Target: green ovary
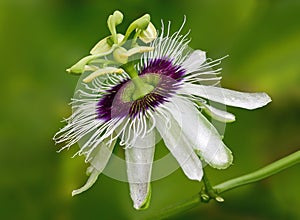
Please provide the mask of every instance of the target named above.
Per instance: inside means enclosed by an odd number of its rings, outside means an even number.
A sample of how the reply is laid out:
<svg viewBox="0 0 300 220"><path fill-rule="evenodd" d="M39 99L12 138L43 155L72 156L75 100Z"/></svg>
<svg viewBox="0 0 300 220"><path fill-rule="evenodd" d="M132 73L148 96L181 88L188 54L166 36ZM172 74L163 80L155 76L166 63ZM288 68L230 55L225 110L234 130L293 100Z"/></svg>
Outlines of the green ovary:
<svg viewBox="0 0 300 220"><path fill-rule="evenodd" d="M126 86L123 91L121 97L122 101L127 102L134 101L142 98L153 91L154 90L161 79L159 75L151 73L147 73L147 74L137 77L134 78L126 84Z"/></svg>

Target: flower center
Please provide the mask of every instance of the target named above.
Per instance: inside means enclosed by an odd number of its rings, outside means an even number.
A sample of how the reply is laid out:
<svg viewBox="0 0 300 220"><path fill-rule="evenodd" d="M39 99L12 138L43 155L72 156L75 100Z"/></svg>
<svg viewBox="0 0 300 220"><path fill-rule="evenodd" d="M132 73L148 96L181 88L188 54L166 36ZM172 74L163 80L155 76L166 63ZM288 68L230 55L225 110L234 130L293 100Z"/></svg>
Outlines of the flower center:
<svg viewBox="0 0 300 220"><path fill-rule="evenodd" d="M102 96L97 105L97 112L98 118L107 121L116 118L131 117L133 118L141 114L146 114L147 110L155 111L155 108L169 100L180 86L182 77L186 71L179 66L175 65L168 59L154 59L148 61L138 75L132 74L130 79L124 81L107 90L106 94Z"/></svg>

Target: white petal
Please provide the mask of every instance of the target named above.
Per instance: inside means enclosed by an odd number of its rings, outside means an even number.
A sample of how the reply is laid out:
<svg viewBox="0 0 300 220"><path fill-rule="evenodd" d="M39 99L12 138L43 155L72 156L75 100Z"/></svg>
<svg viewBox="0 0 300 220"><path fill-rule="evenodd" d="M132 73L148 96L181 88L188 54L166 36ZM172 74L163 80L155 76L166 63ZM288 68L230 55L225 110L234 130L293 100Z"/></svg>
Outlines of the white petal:
<svg viewBox="0 0 300 220"><path fill-rule="evenodd" d="M110 137L106 139L105 138L103 142L99 144L99 146L95 148L95 150L88 156L93 159L89 161L92 166L99 171L102 172L106 166L110 158L115 145L117 139L116 139L110 143L110 141L112 137Z"/></svg>
<svg viewBox="0 0 300 220"><path fill-rule="evenodd" d="M148 207L150 199L151 192L150 187L151 173L154 154L155 144L155 135L154 131L150 131L146 136L142 138L138 137L137 138L133 147L127 148L125 150L125 154L127 169L127 174L130 187L130 194L134 204L134 208L139 209L144 209Z"/></svg>
<svg viewBox="0 0 300 220"><path fill-rule="evenodd" d="M182 67L187 70L187 73L190 73L195 71L199 69L199 68L206 60L206 52L200 50L196 50L192 52L187 59L183 62Z"/></svg>
<svg viewBox="0 0 300 220"><path fill-rule="evenodd" d="M88 157L92 158L90 162L91 166L87 169L87 173L90 173L90 176L87 181L85 185L78 189L72 192L72 196L76 195L85 191L89 189L96 181L98 177L106 166L112 153L112 151L116 142L116 140L111 142L110 144L109 140L111 139L106 139L98 145L92 152Z"/></svg>
<svg viewBox="0 0 300 220"><path fill-rule="evenodd" d="M80 188L76 190L73 190L72 192L72 196L74 196L83 192L89 189L96 181L98 177L101 172L100 172L97 170L93 168L91 172L90 176L87 181L85 185Z"/></svg>
<svg viewBox="0 0 300 220"><path fill-rule="evenodd" d="M217 102L222 103L226 105L244 108L247 109L255 109L264 106L270 102L271 98L267 94L262 92L258 93L248 93L231 90L218 87L199 85L191 84L186 83L184 87L179 91L183 94L191 95L195 95Z"/></svg>
<svg viewBox="0 0 300 220"><path fill-rule="evenodd" d="M163 139L166 146L170 151L180 165L186 176L191 179L201 181L203 174L202 168L202 164L200 160L192 148L191 144L182 132L182 129L173 117L168 118L170 127L166 126L166 119L159 115L156 115L156 127Z"/></svg>
<svg viewBox="0 0 300 220"><path fill-rule="evenodd" d="M225 145L222 141L220 136L215 128L195 107L192 102L182 99L184 98L174 97L172 103L170 102L166 104L168 108L170 108L172 114L177 116L176 119L181 126L185 134L191 142L194 149L198 151L198 153L207 163L213 167L221 169L228 167L232 162L232 156L230 151Z"/></svg>
<svg viewBox="0 0 300 220"><path fill-rule="evenodd" d="M203 104L204 108L204 111L213 118L219 121L224 122L231 122L235 121L235 116L232 114L228 112L215 108L212 106L205 104Z"/></svg>

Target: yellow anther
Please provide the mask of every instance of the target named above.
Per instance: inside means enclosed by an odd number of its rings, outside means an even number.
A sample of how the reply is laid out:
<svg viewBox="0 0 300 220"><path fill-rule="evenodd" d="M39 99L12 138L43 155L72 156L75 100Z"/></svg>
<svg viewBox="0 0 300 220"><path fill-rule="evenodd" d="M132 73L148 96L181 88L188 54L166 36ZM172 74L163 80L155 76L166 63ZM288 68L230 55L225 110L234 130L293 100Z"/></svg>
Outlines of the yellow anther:
<svg viewBox="0 0 300 220"><path fill-rule="evenodd" d="M113 55L116 61L121 63L124 64L128 62L128 59L129 57L134 55L140 53L148 52L154 50L154 47L138 46L128 50L124 49L126 48L121 47L117 48L113 53Z"/></svg>
<svg viewBox="0 0 300 220"><path fill-rule="evenodd" d="M140 53L149 52L154 50L154 47L140 46L136 47L135 47L127 51L125 55L124 53L125 56L129 57L135 54Z"/></svg>
<svg viewBox="0 0 300 220"><path fill-rule="evenodd" d="M109 38L111 38L111 36L109 36L101 40L91 49L90 54L98 54L107 52L111 50L112 47L113 46L108 43ZM117 39L118 43L122 41L124 37L125 36L121 34L117 34Z"/></svg>
<svg viewBox="0 0 300 220"><path fill-rule="evenodd" d="M120 48L115 49L113 53L113 56L116 61L123 64L127 63L128 59L128 56L126 56L127 50L124 48L122 47L118 47Z"/></svg>
<svg viewBox="0 0 300 220"><path fill-rule="evenodd" d="M149 26L144 30L143 30L139 36L140 39L145 43L149 43L156 39L157 37L157 32L155 27L151 22L147 25Z"/></svg>
<svg viewBox="0 0 300 220"><path fill-rule="evenodd" d="M100 69L90 74L90 75L83 79L83 82L87 83L90 82L97 77L101 75L107 74L111 74L115 73L120 74L124 72L124 70L119 68L111 67L105 67L107 68Z"/></svg>

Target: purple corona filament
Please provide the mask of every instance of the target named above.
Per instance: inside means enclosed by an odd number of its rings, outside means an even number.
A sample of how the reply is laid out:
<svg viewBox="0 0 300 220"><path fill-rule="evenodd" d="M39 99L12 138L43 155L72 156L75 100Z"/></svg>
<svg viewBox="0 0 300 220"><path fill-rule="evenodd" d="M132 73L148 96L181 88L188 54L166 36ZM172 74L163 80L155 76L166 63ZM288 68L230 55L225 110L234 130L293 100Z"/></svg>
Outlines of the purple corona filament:
<svg viewBox="0 0 300 220"><path fill-rule="evenodd" d="M155 73L167 76L172 78L175 80L179 80L184 75L185 71L184 69L179 66L173 65L171 60L167 58L162 58L164 59L155 59L149 60L149 63L145 64L145 66L142 70L140 74L141 75L148 73Z"/></svg>
<svg viewBox="0 0 300 220"><path fill-rule="evenodd" d="M147 110L154 110L158 106L163 103L168 101L168 98L172 96L175 92L179 85L178 83L181 79L185 72L185 70L179 66L174 65L170 60L164 59L156 59L152 60L149 60L149 63L146 63L144 68L140 72L140 77L143 78L148 76L155 75L159 77L159 82L156 84L154 89L150 93L139 99L125 102L122 98L123 93L127 86L131 83L130 79L125 80L117 85L108 90L106 94L100 99L97 105L97 111L98 119L101 119L107 121L111 120L113 118L122 118L128 116L134 118L140 113L145 114Z"/></svg>

